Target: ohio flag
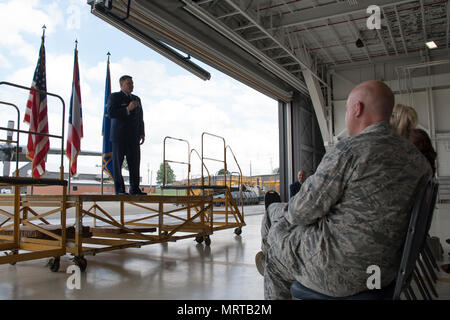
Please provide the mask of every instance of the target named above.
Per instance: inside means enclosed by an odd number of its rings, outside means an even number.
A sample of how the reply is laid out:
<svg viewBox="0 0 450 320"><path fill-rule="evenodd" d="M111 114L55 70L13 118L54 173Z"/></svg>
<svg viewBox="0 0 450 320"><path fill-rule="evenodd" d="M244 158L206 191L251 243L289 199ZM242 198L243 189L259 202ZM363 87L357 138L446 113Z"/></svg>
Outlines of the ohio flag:
<svg viewBox="0 0 450 320"><path fill-rule="evenodd" d="M80 142L83 135L82 110L82 106L80 88L80 82L78 60L78 51L75 47L74 62L74 67L73 80L72 93L70 102L68 134L66 150L66 154L69 159L70 163L70 171L72 175L75 175L77 171L77 157L80 150Z"/></svg>

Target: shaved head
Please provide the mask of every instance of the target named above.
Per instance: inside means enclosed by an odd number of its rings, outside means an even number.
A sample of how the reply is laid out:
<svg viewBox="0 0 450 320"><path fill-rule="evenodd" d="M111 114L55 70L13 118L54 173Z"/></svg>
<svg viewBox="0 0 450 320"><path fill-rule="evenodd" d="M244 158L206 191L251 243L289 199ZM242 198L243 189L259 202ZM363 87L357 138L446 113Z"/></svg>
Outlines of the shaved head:
<svg viewBox="0 0 450 320"><path fill-rule="evenodd" d="M367 127L377 122L384 121L389 121L391 116L395 101L394 96L391 89L385 84L383 82L371 80L361 83L353 89L349 95L346 108L346 124L348 132L350 136L358 134Z"/></svg>

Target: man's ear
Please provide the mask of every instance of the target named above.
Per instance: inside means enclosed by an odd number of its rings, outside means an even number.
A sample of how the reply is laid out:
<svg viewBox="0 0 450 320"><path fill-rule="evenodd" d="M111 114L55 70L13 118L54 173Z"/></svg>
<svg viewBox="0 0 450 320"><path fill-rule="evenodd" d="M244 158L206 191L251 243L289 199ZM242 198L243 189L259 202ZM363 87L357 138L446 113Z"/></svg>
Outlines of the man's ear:
<svg viewBox="0 0 450 320"><path fill-rule="evenodd" d="M360 117L362 115L364 108L364 106L362 102L360 101L358 101L355 103L354 112L355 117Z"/></svg>

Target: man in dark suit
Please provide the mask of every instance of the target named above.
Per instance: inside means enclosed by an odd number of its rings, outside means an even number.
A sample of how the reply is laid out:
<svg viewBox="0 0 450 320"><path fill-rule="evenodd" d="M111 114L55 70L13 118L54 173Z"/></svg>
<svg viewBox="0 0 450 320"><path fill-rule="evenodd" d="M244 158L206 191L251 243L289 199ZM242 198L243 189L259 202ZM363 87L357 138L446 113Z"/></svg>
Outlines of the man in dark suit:
<svg viewBox="0 0 450 320"><path fill-rule="evenodd" d="M306 180L307 176L306 172L304 170L300 170L298 173L298 181L297 181L290 185L290 198L291 198L300 191L301 186L305 180Z"/></svg>
<svg viewBox="0 0 450 320"><path fill-rule="evenodd" d="M140 146L145 142L145 132L143 118L143 113L140 98L131 94L134 88L132 77L123 75L120 79L120 84L121 92L111 93L107 106L108 115L111 119L111 128L110 139L112 143L112 156L114 175L115 194L126 194L124 182L121 172L124 157L126 157L128 165L130 180L130 186L129 193L136 195L145 195L139 188L140 178Z"/></svg>

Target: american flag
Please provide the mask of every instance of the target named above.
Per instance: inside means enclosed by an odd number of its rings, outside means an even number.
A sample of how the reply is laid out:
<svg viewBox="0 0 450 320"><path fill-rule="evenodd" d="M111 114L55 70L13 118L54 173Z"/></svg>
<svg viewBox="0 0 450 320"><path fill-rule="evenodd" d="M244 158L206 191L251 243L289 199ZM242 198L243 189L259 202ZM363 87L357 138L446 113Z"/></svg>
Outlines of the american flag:
<svg viewBox="0 0 450 320"><path fill-rule="evenodd" d="M71 174L75 175L77 171L77 157L80 150L80 142L83 135L82 110L81 96L80 89L80 82L78 60L78 51L75 47L74 70L73 79L72 94L70 103L68 137L67 139L66 154L70 161L70 166Z"/></svg>
<svg viewBox="0 0 450 320"><path fill-rule="evenodd" d="M47 94L30 90L30 94L27 103L24 122L29 123L29 128L30 132L48 134L47 101ZM39 178L45 174L45 165L46 157L50 146L48 136L43 136L30 133L28 137L27 152L27 157L32 163L32 176L35 178ZM43 91L46 91L46 65L44 41L44 37L43 35L38 62L35 71L31 88Z"/></svg>

